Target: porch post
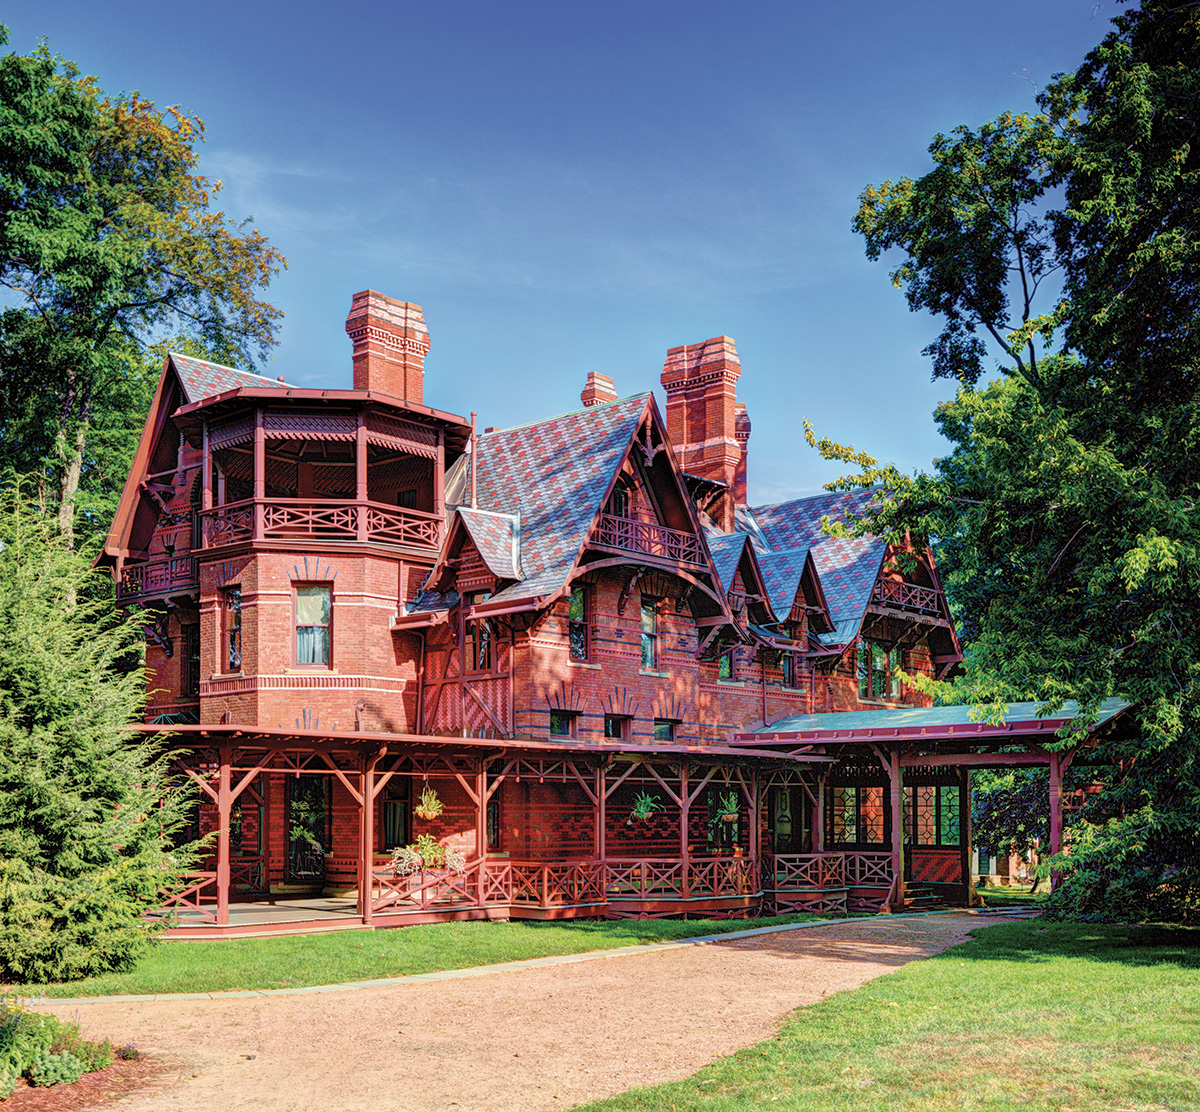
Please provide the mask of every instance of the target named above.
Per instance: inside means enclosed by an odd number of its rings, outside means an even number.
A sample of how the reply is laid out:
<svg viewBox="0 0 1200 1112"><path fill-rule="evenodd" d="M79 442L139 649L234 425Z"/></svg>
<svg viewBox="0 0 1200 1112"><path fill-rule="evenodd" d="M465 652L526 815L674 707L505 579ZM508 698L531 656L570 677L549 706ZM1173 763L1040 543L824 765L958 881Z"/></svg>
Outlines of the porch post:
<svg viewBox="0 0 1200 1112"><path fill-rule="evenodd" d="M594 855L599 861L604 862L606 855L606 785L605 764L601 760L595 769L594 786L596 801L594 809Z"/></svg>
<svg viewBox="0 0 1200 1112"><path fill-rule="evenodd" d="M486 760L481 757L477 759L476 780L477 811L476 816L476 857L481 860L485 859L487 854L487 835L486 818L487 812L486 785Z"/></svg>
<svg viewBox="0 0 1200 1112"><path fill-rule="evenodd" d="M361 801L360 806L360 846L358 876L359 911L365 925L370 925L373 918L373 887L374 803L375 759L363 753L360 780Z"/></svg>
<svg viewBox="0 0 1200 1112"><path fill-rule="evenodd" d="M761 824L759 778L757 766L750 769L750 814L751 820L749 845L752 868L757 870L757 863L761 850Z"/></svg>
<svg viewBox="0 0 1200 1112"><path fill-rule="evenodd" d="M361 409L357 414L355 467L356 471L356 536L358 541L364 542L368 539L367 522L367 509L366 504L368 495L367 472L367 432L364 413Z"/></svg>
<svg viewBox="0 0 1200 1112"><path fill-rule="evenodd" d="M212 463L208 424L205 420L203 427L201 480L201 510L207 510L212 508Z"/></svg>
<svg viewBox="0 0 1200 1112"><path fill-rule="evenodd" d="M825 845L825 795L827 776L817 776L817 787L813 834L813 853L824 853Z"/></svg>
<svg viewBox="0 0 1200 1112"><path fill-rule="evenodd" d="M960 835L962 879L966 896L965 903L970 907L973 894L971 873L972 837L970 805L970 770L966 767L960 771L959 797Z"/></svg>
<svg viewBox="0 0 1200 1112"><path fill-rule="evenodd" d="M254 500L254 539L262 539L265 529L265 432L263 411L261 407L256 409L254 437L254 478L253 482Z"/></svg>
<svg viewBox="0 0 1200 1112"><path fill-rule="evenodd" d="M686 763L681 762L679 774L680 786L680 849L681 871L681 891L685 899L690 895L689 827L690 808L688 782L688 769Z"/></svg>
<svg viewBox="0 0 1200 1112"><path fill-rule="evenodd" d="M218 925L227 925L229 921L229 893L231 872L230 857L230 833L232 798L231 781L231 750L229 746L221 746L219 752L220 760L217 801L218 809L217 868L217 892L218 896L217 921Z"/></svg>
<svg viewBox="0 0 1200 1112"><path fill-rule="evenodd" d="M1062 775L1061 758L1059 752L1051 752L1049 756L1049 799L1050 849L1052 855L1060 854L1062 847ZM1056 872L1051 872L1051 889L1056 888L1060 879Z"/></svg>
<svg viewBox="0 0 1200 1112"><path fill-rule="evenodd" d="M891 849L893 881L891 908L893 912L903 911L905 895L904 863L904 789L899 747L895 745L889 749L891 800Z"/></svg>

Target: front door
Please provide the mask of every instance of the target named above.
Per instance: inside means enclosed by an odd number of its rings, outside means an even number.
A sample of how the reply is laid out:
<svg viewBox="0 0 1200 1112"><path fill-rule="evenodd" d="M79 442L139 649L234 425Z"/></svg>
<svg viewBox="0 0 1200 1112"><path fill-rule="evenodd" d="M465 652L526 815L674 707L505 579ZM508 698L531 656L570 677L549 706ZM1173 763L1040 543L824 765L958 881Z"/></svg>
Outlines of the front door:
<svg viewBox="0 0 1200 1112"><path fill-rule="evenodd" d="M287 778L288 878L290 882L319 888L325 885L325 853L329 844L330 824L329 778L322 775L305 775Z"/></svg>
<svg viewBox="0 0 1200 1112"><path fill-rule="evenodd" d="M812 807L806 792L798 785L782 785L771 787L769 795L768 828L774 853L778 855L810 853L812 844Z"/></svg>

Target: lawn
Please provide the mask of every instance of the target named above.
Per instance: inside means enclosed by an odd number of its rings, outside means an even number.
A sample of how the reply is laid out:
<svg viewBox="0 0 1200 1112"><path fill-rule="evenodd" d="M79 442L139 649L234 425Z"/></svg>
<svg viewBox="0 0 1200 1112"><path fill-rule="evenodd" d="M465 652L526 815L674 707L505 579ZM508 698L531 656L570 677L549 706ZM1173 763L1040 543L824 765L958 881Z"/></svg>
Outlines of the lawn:
<svg viewBox="0 0 1200 1112"><path fill-rule="evenodd" d="M1046 893L1031 894L1028 885L1003 887L981 887L976 890L987 906L1038 906L1046 900Z"/></svg>
<svg viewBox="0 0 1200 1112"><path fill-rule="evenodd" d="M685 1081L632 1091L585 1107L588 1112L740 1112L748 1108L825 1112L911 1112L938 1109L1086 1112L1105 1110L1193 1112L1200 1107L1200 930L1040 923L1036 920L981 929L971 942L793 1013L776 1038L732 1054Z"/></svg>
<svg viewBox="0 0 1200 1112"><path fill-rule="evenodd" d="M158 942L132 971L58 984L9 986L26 996L66 997L223 991L297 987L383 978L582 952L811 920L819 916L799 914L751 920L688 920L537 922L456 922L374 931L343 931L304 936L199 942Z"/></svg>

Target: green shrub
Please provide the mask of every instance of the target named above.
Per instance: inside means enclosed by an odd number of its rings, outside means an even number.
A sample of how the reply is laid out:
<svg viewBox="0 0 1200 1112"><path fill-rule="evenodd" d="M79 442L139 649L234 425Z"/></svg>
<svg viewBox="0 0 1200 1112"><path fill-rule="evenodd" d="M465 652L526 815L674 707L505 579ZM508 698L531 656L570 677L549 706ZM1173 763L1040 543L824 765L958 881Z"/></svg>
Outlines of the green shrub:
<svg viewBox="0 0 1200 1112"><path fill-rule="evenodd" d="M31 1085L45 1087L61 1084L69 1084L78 1080L86 1072L82 1061L70 1052L55 1054L48 1051L44 1051L39 1053L25 1073Z"/></svg>
<svg viewBox="0 0 1200 1112"><path fill-rule="evenodd" d="M18 1076L16 1073L6 1070L0 1070L0 1100L6 1100L13 1094Z"/></svg>

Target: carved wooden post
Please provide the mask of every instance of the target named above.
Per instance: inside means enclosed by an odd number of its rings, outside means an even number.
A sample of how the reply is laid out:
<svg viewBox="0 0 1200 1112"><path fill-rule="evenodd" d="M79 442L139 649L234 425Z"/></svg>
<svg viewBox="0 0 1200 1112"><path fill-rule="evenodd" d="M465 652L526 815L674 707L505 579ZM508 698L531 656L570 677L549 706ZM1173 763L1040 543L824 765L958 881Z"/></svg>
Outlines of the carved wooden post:
<svg viewBox="0 0 1200 1112"><path fill-rule="evenodd" d="M255 411L254 451L254 480L253 484L254 500L254 520L253 533L254 539L259 540L263 538L265 531L265 432L263 411L261 407Z"/></svg>
<svg viewBox="0 0 1200 1112"><path fill-rule="evenodd" d="M213 498L213 480L211 446L210 442L208 422L206 420L203 425L202 444L201 497L201 510L208 510L212 508Z"/></svg>
<svg viewBox="0 0 1200 1112"><path fill-rule="evenodd" d="M684 899L691 896L690 890L689 829L690 806L688 782L688 770L686 764L681 763L679 772L680 846L681 874L681 892Z"/></svg>
<svg viewBox="0 0 1200 1112"><path fill-rule="evenodd" d="M370 925L373 918L374 788L376 758L363 753L360 781L361 800L360 805L360 847L358 877L359 911L365 925Z"/></svg>
<svg viewBox="0 0 1200 1112"><path fill-rule="evenodd" d="M817 778L817 788L812 840L814 853L823 853L825 848L825 797L826 787L828 776L824 775Z"/></svg>
<svg viewBox="0 0 1200 1112"><path fill-rule="evenodd" d="M891 851L893 879L891 910L895 912L903 911L905 895L904 864L904 789L899 746L890 747L889 754L890 769L889 774L891 793Z"/></svg>
<svg viewBox="0 0 1200 1112"><path fill-rule="evenodd" d="M1059 753L1053 751L1049 756L1049 797L1050 849L1052 855L1060 854L1062 847L1062 781L1061 758ZM1051 889L1056 888L1060 879L1056 872L1051 873Z"/></svg>
<svg viewBox="0 0 1200 1112"><path fill-rule="evenodd" d="M357 415L356 438L356 530L357 541L364 542L368 540L367 517L368 481L367 470L367 432L364 412L360 410Z"/></svg>
<svg viewBox="0 0 1200 1112"><path fill-rule="evenodd" d="M217 802L218 808L217 868L217 894L218 898L217 921L221 926L229 923L229 894L231 873L230 850L230 832L232 801L231 778L231 748L223 745L219 750L219 772Z"/></svg>
<svg viewBox="0 0 1200 1112"><path fill-rule="evenodd" d="M970 804L970 770L965 768L960 772L959 795L959 813L962 879L964 887L964 902L969 905L972 895L971 874L972 838Z"/></svg>

